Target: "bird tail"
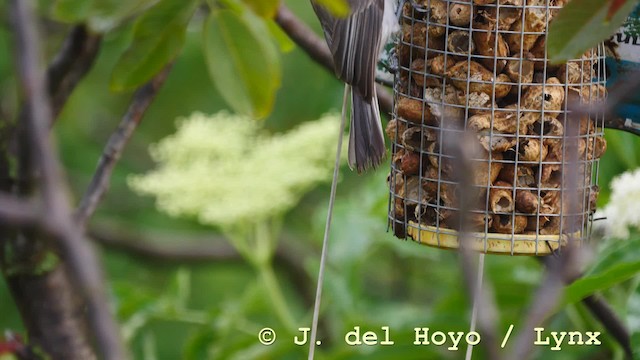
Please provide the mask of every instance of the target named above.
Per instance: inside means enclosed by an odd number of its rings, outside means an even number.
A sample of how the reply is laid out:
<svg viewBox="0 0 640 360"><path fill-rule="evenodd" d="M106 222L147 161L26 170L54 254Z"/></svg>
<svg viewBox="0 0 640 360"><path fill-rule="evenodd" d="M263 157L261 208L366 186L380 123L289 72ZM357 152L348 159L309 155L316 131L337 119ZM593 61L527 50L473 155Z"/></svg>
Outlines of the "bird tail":
<svg viewBox="0 0 640 360"><path fill-rule="evenodd" d="M351 112L350 132L348 161L351 169L356 168L359 173L364 171L371 167L375 168L380 164L386 155L386 151L379 110L376 91L374 86L373 98L368 100L363 97L356 89L352 89L351 94L352 107ZM347 101L348 92L345 92L345 106Z"/></svg>

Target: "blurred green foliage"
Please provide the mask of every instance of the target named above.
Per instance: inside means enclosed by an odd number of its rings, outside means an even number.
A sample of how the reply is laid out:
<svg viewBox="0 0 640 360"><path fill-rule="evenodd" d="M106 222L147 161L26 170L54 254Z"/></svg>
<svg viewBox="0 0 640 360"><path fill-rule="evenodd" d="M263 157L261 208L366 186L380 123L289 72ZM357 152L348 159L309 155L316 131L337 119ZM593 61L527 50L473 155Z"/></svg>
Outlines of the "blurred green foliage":
<svg viewBox="0 0 640 360"><path fill-rule="evenodd" d="M282 53L290 45L268 19L264 23L272 41L277 38L276 60L239 48L237 53L278 64L279 71L265 63L270 81L281 71L280 78L256 95L257 103L227 105L228 95L242 93L254 78L243 80L227 74L208 76L212 66L220 66L220 50L203 39L203 29L214 32L216 27L204 26L219 17L219 9L210 12L201 3L188 23L181 16L194 1L179 2L182 10L160 11L164 5L177 5L177 0L119 2L99 0L40 0L48 60L55 53L69 27L45 18L72 23L85 18L96 31L105 31L105 40L96 65L72 95L54 129L76 201L87 187L104 144L126 110L133 88L147 80L154 72L179 53L169 77L118 164L109 191L90 227L109 228L127 238L139 234L161 234L156 242L191 245L203 235L220 242L222 229L207 227L190 218L171 218L157 211L152 198L137 196L126 186L129 175L145 173L154 167L148 153L149 145L175 132L175 119L198 111L212 114L224 110L240 110L257 115L268 114L263 127L277 134L341 106L342 85L298 48ZM322 313L318 359L461 359L465 347L450 352L443 346L414 346L414 327L428 327L435 331L468 331L471 301L464 289L457 254L395 239L386 229L388 194L385 163L378 171L359 176L343 168L332 227ZM294 331L282 322L269 298L268 288L250 261L241 257L195 264L142 258L125 251L102 247L102 258L109 278L110 292L124 335L137 359L298 359L306 357L307 347L293 345ZM586 278L566 292L567 304L557 310L547 328L554 330L602 331L601 327L577 299L599 289L633 331L634 346L640 346L640 290L637 274L637 245L640 235L636 230L627 242L611 240L596 243L594 260ZM306 193L296 208L285 215L280 233L280 247L298 262L274 261L273 266L294 325L308 328L311 322L310 294L314 292L329 189L327 184ZM538 260L528 257L487 256L486 280L491 284L499 312L496 321L502 335L511 323L518 328L544 275ZM608 131L609 149L598 170L603 194L600 203L606 202L611 177L640 164L640 146L636 137ZM18 110L11 44L4 1L0 0L0 116L13 118ZM570 346L558 352L536 346L535 359L622 358L622 351L608 334L602 333L603 347ZM256 30L247 28L246 17L269 16L276 1L224 0L225 7L257 12L233 14L238 32L252 37ZM390 326L393 346L352 347L344 344L344 335L355 326L379 332L382 326ZM0 279L0 329L23 330L17 309ZM284 2L319 33L319 28L308 1L288 0ZM258 343L257 334L263 326L275 329L279 338L269 348ZM166 34L166 43L160 46L150 34ZM235 90L223 84L233 80L243 83ZM475 350L475 359L485 359L481 346ZM233 39L254 45L258 38ZM341 12L340 1L324 1L336 4L336 12Z"/></svg>
<svg viewBox="0 0 640 360"><path fill-rule="evenodd" d="M573 0L561 9L554 20L549 26L549 34L547 42L548 55L551 62L556 63L565 62L571 59L580 58L584 52L605 40L625 23L629 15L638 4L638 0L612 0L608 1L596 0Z"/></svg>

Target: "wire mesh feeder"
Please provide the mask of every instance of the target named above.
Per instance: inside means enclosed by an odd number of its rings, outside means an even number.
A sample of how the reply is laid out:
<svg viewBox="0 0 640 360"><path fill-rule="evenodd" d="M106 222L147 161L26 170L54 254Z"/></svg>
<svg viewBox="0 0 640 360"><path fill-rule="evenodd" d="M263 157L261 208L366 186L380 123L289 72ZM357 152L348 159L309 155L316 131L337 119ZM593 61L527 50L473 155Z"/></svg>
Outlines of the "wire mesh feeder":
<svg viewBox="0 0 640 360"><path fill-rule="evenodd" d="M585 52L582 57L558 66L547 62L545 40L547 25L567 0L494 0L414 0L404 2L402 9L402 34L397 44L399 70L396 75L394 90L395 102L393 117L386 130L392 141L392 160L389 181L390 192L389 223L396 236L443 248L457 248L459 244L457 235L461 225L459 176L456 172L455 146L471 132L476 146L469 174L471 187L467 223L473 249L487 253L545 255L558 250L570 240L584 241L588 235L597 196L598 160L607 148L603 135L604 116L576 116L567 111L567 103L596 104L606 98L603 45Z"/></svg>

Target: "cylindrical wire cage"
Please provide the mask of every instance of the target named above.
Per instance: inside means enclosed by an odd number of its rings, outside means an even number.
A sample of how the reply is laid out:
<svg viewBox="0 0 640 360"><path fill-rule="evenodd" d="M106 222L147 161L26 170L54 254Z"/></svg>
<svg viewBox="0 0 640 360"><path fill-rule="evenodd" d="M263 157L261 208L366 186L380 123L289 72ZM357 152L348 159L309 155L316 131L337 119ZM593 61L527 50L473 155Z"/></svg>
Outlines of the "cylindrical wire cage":
<svg viewBox="0 0 640 360"><path fill-rule="evenodd" d="M558 250L569 241L587 240L597 195L598 160L606 149L603 115L576 115L568 110L568 104L595 104L605 100L604 47L599 46L562 65L548 63L545 41L548 24L567 0L412 0L402 3L402 32L396 47L399 68L395 78L393 118L387 126L387 133L392 141L392 156L390 177L389 223L396 236L443 248L459 247L458 231L462 228L462 217L473 249L487 253L546 255ZM462 193L454 148L462 141L469 142L468 133L475 147L466 181L473 189ZM465 196L465 217L461 216L460 194Z"/></svg>

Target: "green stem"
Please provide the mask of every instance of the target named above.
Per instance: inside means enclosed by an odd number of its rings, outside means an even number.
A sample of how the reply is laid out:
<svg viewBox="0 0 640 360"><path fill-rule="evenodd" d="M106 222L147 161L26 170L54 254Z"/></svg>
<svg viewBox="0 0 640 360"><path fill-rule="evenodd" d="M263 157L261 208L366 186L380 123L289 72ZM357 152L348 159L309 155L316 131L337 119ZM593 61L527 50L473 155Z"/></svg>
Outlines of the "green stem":
<svg viewBox="0 0 640 360"><path fill-rule="evenodd" d="M290 330L292 331L296 328L293 316L288 307L274 272L270 264L265 264L258 267L260 278L263 283L272 302L279 320Z"/></svg>
<svg viewBox="0 0 640 360"><path fill-rule="evenodd" d="M234 231L234 229L226 229L222 232L224 232L226 236L238 252L248 261L253 262L252 252L248 243L247 234L243 231Z"/></svg>
<svg viewBox="0 0 640 360"><path fill-rule="evenodd" d="M267 220L256 222L254 235L255 243L254 254L256 263L256 267L260 268L262 266L270 264L271 259L273 254L272 238Z"/></svg>
<svg viewBox="0 0 640 360"><path fill-rule="evenodd" d="M253 244L250 245L249 236L242 236L238 233L232 237L232 243L251 265L258 271L259 279L264 286L275 310L277 316L283 325L292 331L296 328L294 318L288 307L284 296L273 269L271 262L275 248L275 240L277 237L270 225L268 220L259 220L250 228L249 233L253 230Z"/></svg>

